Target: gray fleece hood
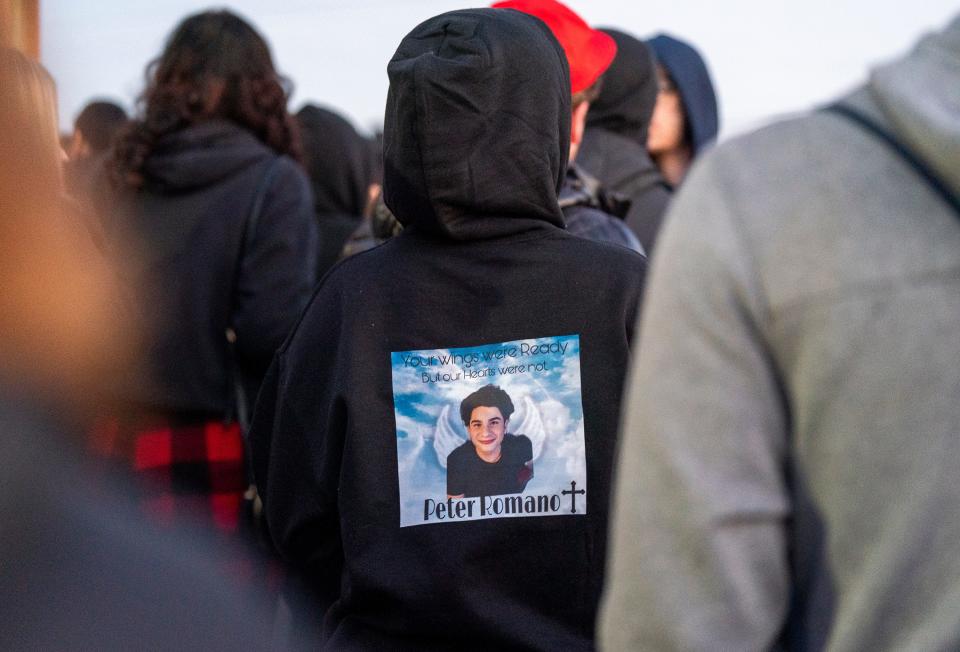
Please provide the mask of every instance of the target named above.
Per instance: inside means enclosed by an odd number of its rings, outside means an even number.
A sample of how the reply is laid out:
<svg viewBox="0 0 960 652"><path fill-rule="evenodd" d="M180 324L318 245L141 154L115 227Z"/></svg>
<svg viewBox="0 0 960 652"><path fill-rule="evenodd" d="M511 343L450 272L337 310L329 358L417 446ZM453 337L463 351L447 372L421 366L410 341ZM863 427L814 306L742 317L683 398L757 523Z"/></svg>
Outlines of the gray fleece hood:
<svg viewBox="0 0 960 652"><path fill-rule="evenodd" d="M869 81L868 90L900 140L929 165L942 181L946 183L954 193L960 194L960 86L942 83L944 79L955 78L960 67L960 15L944 31L923 38L908 56L874 70Z"/></svg>

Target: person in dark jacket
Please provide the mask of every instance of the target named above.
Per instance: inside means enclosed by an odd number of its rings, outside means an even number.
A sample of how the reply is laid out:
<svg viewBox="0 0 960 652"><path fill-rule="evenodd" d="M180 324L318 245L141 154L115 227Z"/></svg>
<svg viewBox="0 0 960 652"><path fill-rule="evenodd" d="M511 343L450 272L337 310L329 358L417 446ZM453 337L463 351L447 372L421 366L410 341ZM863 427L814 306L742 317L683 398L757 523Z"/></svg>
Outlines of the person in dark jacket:
<svg viewBox="0 0 960 652"><path fill-rule="evenodd" d="M626 196L631 202L625 221L650 254L672 193L646 149L648 130L658 91L655 63L651 50L641 41L620 31L603 29L617 43L617 55L604 77L603 86L587 117L587 123L578 159L579 164L609 190Z"/></svg>
<svg viewBox="0 0 960 652"><path fill-rule="evenodd" d="M687 43L666 34L660 34L647 41L656 56L659 90L648 133L647 147L666 181L675 187L681 182L696 156L717 137L719 126L717 100L712 82L704 60L697 50Z"/></svg>
<svg viewBox="0 0 960 652"><path fill-rule="evenodd" d="M275 358L261 391L251 433L255 470L271 535L279 551L313 587L329 650L487 650L491 649L590 650L604 569L608 498L621 392L645 268L645 258L623 247L594 242L566 232L557 198L567 166L570 131L570 80L563 50L542 21L509 9L477 9L447 13L425 21L404 38L388 66L390 82L384 132L384 196L405 230L379 247L343 260L328 273L299 324ZM517 404L510 428L528 437L536 474L518 495L448 498L445 461L466 440L457 408L465 395L494 382Z"/></svg>
<svg viewBox="0 0 960 652"><path fill-rule="evenodd" d="M116 186L106 213L113 228L131 233L141 243L127 279L139 293L142 320L148 329L145 378L124 379L119 391L130 407L130 415L112 426L132 435L132 450L127 451L136 469L151 477L159 494L151 504L165 519L196 504L223 530L237 530L240 500L246 487L239 422L248 411L271 358L304 307L316 278L317 229L309 183L298 162L299 146L294 123L286 108L287 97L264 39L247 23L228 11L211 11L188 17L175 29L159 59L151 67L141 115L117 143L113 173Z"/></svg>
<svg viewBox="0 0 960 652"><path fill-rule="evenodd" d="M496 8L508 8L532 15L545 22L561 45L567 57L571 75L572 113L570 157L566 178L559 198L567 228L571 233L597 241L619 244L639 252L644 251L636 237L622 221L629 207L629 202L609 192L593 177L575 163L584 132L587 116L592 102L596 101L602 87L603 75L614 59L616 52L616 42L608 35L592 28L579 16L557 0L505 0L492 4Z"/></svg>
<svg viewBox="0 0 960 652"><path fill-rule="evenodd" d="M306 168L311 180L315 211L320 231L320 257L318 263L318 275L322 275L338 260L346 242L368 212L372 201L371 197L379 187L380 181L373 157L373 146L357 132L349 122L332 111L313 105L305 105L296 115L302 139Z"/></svg>

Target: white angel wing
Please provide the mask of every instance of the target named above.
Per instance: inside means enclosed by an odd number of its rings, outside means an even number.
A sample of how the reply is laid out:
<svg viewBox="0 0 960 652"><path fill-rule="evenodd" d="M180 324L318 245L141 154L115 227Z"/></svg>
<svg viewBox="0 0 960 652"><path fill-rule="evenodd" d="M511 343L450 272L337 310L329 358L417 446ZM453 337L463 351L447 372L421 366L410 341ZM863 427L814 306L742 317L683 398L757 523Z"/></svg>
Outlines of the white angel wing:
<svg viewBox="0 0 960 652"><path fill-rule="evenodd" d="M454 449L463 444L467 440L466 436L452 425L450 417L451 406L446 404L443 408L437 420L434 432L433 443L434 449L437 455L439 464L445 469L447 466L447 457Z"/></svg>
<svg viewBox="0 0 960 652"><path fill-rule="evenodd" d="M526 436L532 441L532 461L537 461L543 449L547 434L545 430L542 417L539 410L528 395L523 397L520 408L510 423L510 432L514 434L521 434Z"/></svg>

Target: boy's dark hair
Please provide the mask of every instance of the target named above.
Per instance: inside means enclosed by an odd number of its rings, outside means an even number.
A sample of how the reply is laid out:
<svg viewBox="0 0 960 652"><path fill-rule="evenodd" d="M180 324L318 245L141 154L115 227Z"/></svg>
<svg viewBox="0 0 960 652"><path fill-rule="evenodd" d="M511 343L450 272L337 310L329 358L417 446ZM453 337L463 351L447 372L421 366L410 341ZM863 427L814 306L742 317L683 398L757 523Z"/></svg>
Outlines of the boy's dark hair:
<svg viewBox="0 0 960 652"><path fill-rule="evenodd" d="M122 127L126 124L128 117L124 109L115 103L107 101L93 101L86 105L75 120L74 129L83 134L83 138L94 152L101 152L107 150L113 143L114 138Z"/></svg>
<svg viewBox="0 0 960 652"><path fill-rule="evenodd" d="M477 407L495 407L499 409L505 421L514 413L514 406L510 397L505 391L494 385L486 385L463 399L460 406L460 415L464 425L468 427L473 410Z"/></svg>

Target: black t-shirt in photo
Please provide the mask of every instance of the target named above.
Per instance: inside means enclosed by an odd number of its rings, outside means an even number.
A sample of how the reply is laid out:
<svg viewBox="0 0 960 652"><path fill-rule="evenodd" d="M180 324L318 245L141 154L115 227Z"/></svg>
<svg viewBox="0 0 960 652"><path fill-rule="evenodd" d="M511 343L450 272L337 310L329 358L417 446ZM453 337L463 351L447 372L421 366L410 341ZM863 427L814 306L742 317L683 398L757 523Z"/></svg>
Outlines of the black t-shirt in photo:
<svg viewBox="0 0 960 652"><path fill-rule="evenodd" d="M532 460L532 443L526 435L514 435L506 433L501 444L501 457L497 462L489 463L482 460L477 454L473 443L469 440L452 451L447 458L447 493L452 496L461 495L471 497L521 493L533 475L532 467L526 464Z"/></svg>

